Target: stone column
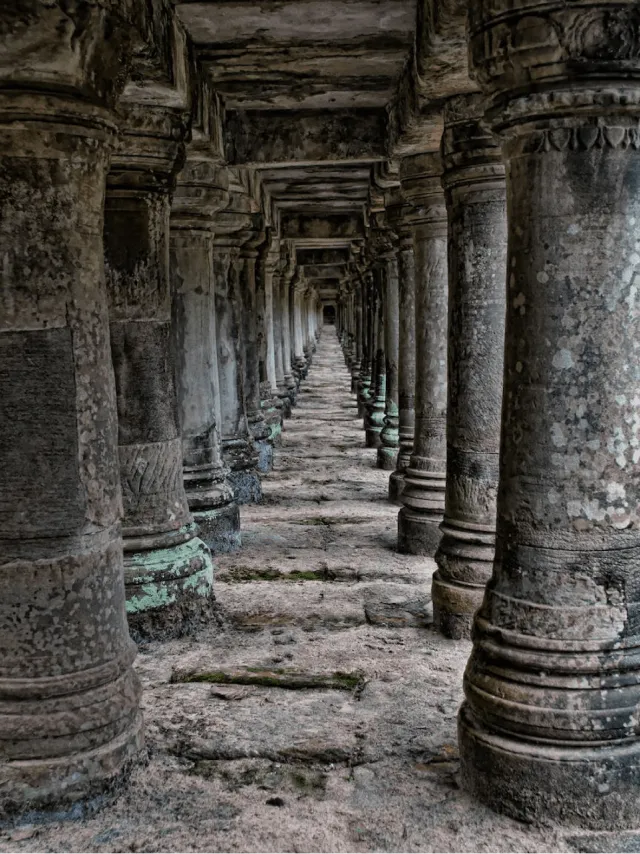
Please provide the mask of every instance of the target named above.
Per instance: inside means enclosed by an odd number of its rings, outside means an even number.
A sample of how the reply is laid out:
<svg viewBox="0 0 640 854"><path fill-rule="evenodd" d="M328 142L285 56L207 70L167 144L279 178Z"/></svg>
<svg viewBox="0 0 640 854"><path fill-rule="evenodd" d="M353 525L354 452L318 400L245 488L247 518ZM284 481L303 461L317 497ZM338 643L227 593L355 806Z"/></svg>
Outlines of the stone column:
<svg viewBox="0 0 640 854"><path fill-rule="evenodd" d="M258 455L249 429L245 401L244 340L240 278L245 261L239 257L242 237L238 238L234 234L250 226L251 218L247 198L239 193L233 192L228 206L216 215L213 245L213 266L217 328L218 360L221 400L223 458L230 469L230 481L238 504L256 503L262 499L261 484L257 469Z"/></svg>
<svg viewBox="0 0 640 854"><path fill-rule="evenodd" d="M286 243L282 253L283 272L282 277L282 330L284 373L285 384L288 391L291 406L295 406L297 401L297 385L293 370L293 361L291 327L292 322L291 313L291 283L295 270L295 249Z"/></svg>
<svg viewBox="0 0 640 854"><path fill-rule="evenodd" d="M105 267L109 302L110 335L117 396L120 475L124 508L123 531L125 582L129 626L135 638L163 638L179 634L206 615L212 604L213 565L209 550L200 537L187 503L182 474L182 444L178 421L174 371L169 274L169 194L173 184L174 171L184 157L183 138L185 131L181 114L167 109L129 105L120 109L125 118L121 137L107 180L104 232Z"/></svg>
<svg viewBox="0 0 640 854"><path fill-rule="evenodd" d="M398 268L399 324L401 332L399 339L398 366L399 446L396 470L390 475L389 486L389 497L391 501L399 503L404 486L404 477L413 449L415 417L415 366L416 354L415 331L416 316L415 299L415 274L413 232L408 219L409 207L396 197L395 203L389 206L388 213L390 223L398 235Z"/></svg>
<svg viewBox="0 0 640 854"><path fill-rule="evenodd" d="M292 318L293 344L293 369L298 385L306 374L307 362L304 352L303 321L303 309L302 304L304 291L306 287L306 283L299 270L291 284L291 303L293 311Z"/></svg>
<svg viewBox="0 0 640 854"><path fill-rule="evenodd" d="M358 388L358 417L364 417L369 399L372 377L372 357L371 352L373 344L372 334L374 317L372 274L367 270L362 272L361 285L361 292L363 323L363 351Z"/></svg>
<svg viewBox="0 0 640 854"><path fill-rule="evenodd" d="M477 77L490 99L487 117L501 139L507 179L508 239L506 341L495 564L474 628L474 649L467 668L459 729L463 786L489 806L526 821L552 821L595 828L636 828L640 822L640 746L638 716L640 701L640 587L637 580L640 557L640 447L639 424L640 352L638 288L640 284L640 107L637 84L640 74L640 41L637 2L549 3L539 12L532 0L517 7L503 1L471 4L471 54Z"/></svg>
<svg viewBox="0 0 640 854"><path fill-rule="evenodd" d="M433 556L440 541L439 525L443 518L446 464L447 349L447 225L445 201L441 181L441 161L438 153L426 153L403 159L401 166L402 193L412 206L411 217L414 233L416 303L416 380L414 449L405 473L405 485L402 495L403 506L398 516L398 551L405 553Z"/></svg>
<svg viewBox="0 0 640 854"><path fill-rule="evenodd" d="M432 596L435 627L448 637L469 637L472 617L481 604L486 583L490 578L495 546L495 525L503 367L506 257L506 220L504 171L499 150L487 130L481 126L483 99L481 95L464 95L449 100L445 106L442 151L449 226L449 291L447 469L444 521L441 526L443 536L435 559L439 567L433 578Z"/></svg>
<svg viewBox="0 0 640 854"><path fill-rule="evenodd" d="M216 212L228 202L228 181L226 173L214 159L207 159L206 154L192 150L179 177L172 204L170 258L172 289L172 312L176 359L176 382L182 439L183 475L188 501L202 538L215 554L232 551L240 546L240 518L228 467L223 461L221 441L222 409L218 366L215 291L213 275L213 228Z"/></svg>
<svg viewBox="0 0 640 854"><path fill-rule="evenodd" d="M122 506L117 454L117 418L103 258L103 209L109 154L117 133L111 113L114 82L121 69L125 36L117 2L98 13L90 4L81 26L83 50L74 50L68 37L75 13L44 2L31 2L28 11L16 4L4 5L0 33L0 236L2 271L0 294L0 613L2 713L0 717L0 812L4 814L66 805L113 789L135 760L141 745L140 687L132 667L136 651L127 629L120 521Z"/></svg>
<svg viewBox="0 0 640 854"><path fill-rule="evenodd" d="M274 307L274 341L276 381L278 396L282 404L282 410L284 418L291 417L291 401L285 378L284 339L284 309L283 260L281 254L276 264L273 279Z"/></svg>
<svg viewBox="0 0 640 854"><path fill-rule="evenodd" d="M276 374L275 336L274 332L277 301L274 285L274 276L279 259L279 239L271 236L264 248L259 271L258 286L259 306L263 299L264 305L262 317L264 358L260 365L264 364L264 377L261 371L261 399L266 421L270 432L270 442L274 445L279 445L281 441L283 410L282 400L279 395Z"/></svg>
<svg viewBox="0 0 640 854"><path fill-rule="evenodd" d="M383 427L380 436L381 445L378 450L377 461L378 468L392 472L396 467L399 442L398 375L399 343L399 298L398 265L396 255L396 247L392 247L386 256L384 309L385 313L385 368L386 380L385 385L386 395Z"/></svg>
<svg viewBox="0 0 640 854"><path fill-rule="evenodd" d="M265 241L264 220L261 214L253 213L251 226L235 235L240 245L239 301L243 343L242 362L244 369L244 397L248 424L258 455L257 470L264 473L270 471L273 465L273 445L270 439L270 431L265 419L261 399L259 335L258 331L259 315L256 273L258 247Z"/></svg>
<svg viewBox="0 0 640 854"><path fill-rule="evenodd" d="M361 369L363 354L363 316L362 299L360 293L360 284L357 279L353 281L350 297L353 336L354 354L351 370L351 392L357 394L358 390L358 383Z"/></svg>
<svg viewBox="0 0 640 854"><path fill-rule="evenodd" d="M386 399L386 369L385 336L386 265L383 259L378 259L373 266L374 286L376 291L374 324L375 334L373 348L374 355L370 396L365 419L366 446L370 448L379 448L381 444L381 434L384 423L384 419Z"/></svg>

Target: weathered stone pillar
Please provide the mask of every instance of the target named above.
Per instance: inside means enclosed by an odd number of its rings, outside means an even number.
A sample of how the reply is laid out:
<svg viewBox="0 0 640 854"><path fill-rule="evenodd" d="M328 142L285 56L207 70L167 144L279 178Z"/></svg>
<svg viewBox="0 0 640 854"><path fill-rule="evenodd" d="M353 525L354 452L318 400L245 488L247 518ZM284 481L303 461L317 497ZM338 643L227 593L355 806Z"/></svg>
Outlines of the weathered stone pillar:
<svg viewBox="0 0 640 854"><path fill-rule="evenodd" d="M295 407L297 400L297 384L293 369L293 358L291 328L292 324L291 299L291 283L296 269L295 256L295 250L292 245L286 243L282 250L283 271L282 276L282 334L284 369L284 379L291 405Z"/></svg>
<svg viewBox="0 0 640 854"><path fill-rule="evenodd" d="M182 477L182 443L179 431L174 373L169 266L169 195L177 166L184 157L183 138L186 130L181 114L168 109L130 105L121 109L124 119L121 139L108 173L104 231L105 266L109 304L110 335L117 394L120 475L124 509L123 529L125 582L129 626L135 638L162 638L181 633L189 624L205 615L212 604L213 565L208 547L201 541L188 505Z"/></svg>
<svg viewBox="0 0 640 854"><path fill-rule="evenodd" d="M357 394L363 355L363 317L362 298L360 294L360 289L361 285L358 279L354 278L350 295L350 301L353 335L353 356L351 368L351 389L352 393Z"/></svg>
<svg viewBox="0 0 640 854"><path fill-rule="evenodd" d="M416 305L416 381L414 449L405 476L405 485L402 495L403 506L398 516L398 550L403 553L434 555L440 540L439 524L443 519L446 463L447 345L447 226L445 200L441 182L441 161L438 153L425 153L406 158L401 163L402 192L412 206L411 216L414 232Z"/></svg>
<svg viewBox="0 0 640 854"><path fill-rule="evenodd" d="M380 436L381 445L378 450L377 461L378 468L392 472L396 467L399 442L398 376L399 342L399 297L398 266L396 254L396 247L392 246L386 255L384 308L385 314L384 330L385 336L385 389L386 395L383 427Z"/></svg>
<svg viewBox="0 0 640 854"><path fill-rule="evenodd" d="M640 701L640 599L639 438L640 338L637 333L640 274L640 110L637 81L640 77L640 40L637 2L549 3L542 14L531 0L515 8L509 2L472 3L470 25L472 62L479 80L490 99L487 117L501 138L507 178L508 241L506 341L495 568L474 626L474 649L467 668L459 731L464 787L485 803L520 819L554 821L596 828L636 828L640 822L640 747L638 716Z"/></svg>
<svg viewBox="0 0 640 854"><path fill-rule="evenodd" d="M112 789L136 757L141 746L140 686L132 668L136 649L127 631L120 522L122 507L117 455L117 420L103 260L103 208L108 161L116 130L110 110L121 66L126 24L117 17L125 8L116 2L100 10L88 2L85 15L35 0L28 6L4 5L0 33L0 239L2 254L0 305L0 629L2 656L0 664L0 812L4 814L67 804ZM77 26L85 49L76 50L68 36Z"/></svg>
<svg viewBox="0 0 640 854"><path fill-rule="evenodd" d="M398 246L397 259L398 264L399 324L401 332L399 336L398 369L399 446L396 470L390 475L389 486L389 499L394 502L400 502L402 492L404 488L404 477L413 449L415 417L415 370L416 352L415 329L416 318L415 295L415 275L413 231L408 218L409 208L399 196L388 207L389 222L398 236Z"/></svg>
<svg viewBox="0 0 640 854"><path fill-rule="evenodd" d="M304 347L302 309L303 294L306 287L306 283L299 269L291 284L292 325L293 337L293 370L298 386L300 382L306 374L307 364L307 360L304 353Z"/></svg>
<svg viewBox="0 0 640 854"><path fill-rule="evenodd" d="M275 267L273 281L274 305L274 341L276 382L279 398L282 404L282 410L284 418L291 417L291 400L285 377L284 336L284 298L283 269L284 261L281 253Z"/></svg>
<svg viewBox="0 0 640 854"><path fill-rule="evenodd" d="M366 411L366 406L369 401L372 378L372 352L373 340L372 335L375 313L375 306L373 300L373 287L372 274L367 270L362 270L361 277L361 291L363 322L363 351L358 388L358 416L363 418Z"/></svg>
<svg viewBox="0 0 640 854"><path fill-rule="evenodd" d="M243 241L242 235L238 238L235 234L250 226L251 218L247 196L232 191L230 204L215 217L213 248L213 264L221 404L223 458L230 469L229 479L232 484L236 501L240 504L260 502L262 495L261 484L257 470L258 456L249 428L245 404L244 375L244 332L243 328L240 278L244 261L240 256L240 248Z"/></svg>
<svg viewBox="0 0 640 854"><path fill-rule="evenodd" d="M432 596L435 627L448 637L469 637L473 614L479 608L494 559L496 502L503 367L506 257L506 222L504 170L499 149L481 123L483 100L482 95L465 95L448 100L444 112L445 126L442 144L444 176L449 223L449 290L447 472L444 521L441 526L443 536L436 557L438 569L433 578Z"/></svg>
<svg viewBox="0 0 640 854"><path fill-rule="evenodd" d="M366 410L365 422L366 446L372 448L379 448L381 444L380 437L384 422L386 394L385 319L386 277L386 265L383 258L378 257L373 265L373 277L375 292L375 308L373 350L374 356L369 400Z"/></svg>
<svg viewBox="0 0 640 854"><path fill-rule="evenodd" d="M240 269L239 278L240 314L243 343L242 362L244 369L244 397L248 424L258 455L257 470L264 473L270 471L273 465L273 446L262 406L259 361L260 363L258 324L259 316L256 271L259 246L265 241L264 220L262 214L252 213L251 218L251 226L235 235L240 244Z"/></svg>
<svg viewBox="0 0 640 854"><path fill-rule="evenodd" d="M260 363L261 403L270 433L269 439L274 446L281 443L283 412L283 403L279 395L276 374L275 334L274 333L277 300L274 290L274 276L280 255L279 239L271 234L269 240L265 245L261 260L258 281L259 327L262 331L261 335L262 345Z"/></svg>
<svg viewBox="0 0 640 854"><path fill-rule="evenodd" d="M240 546L240 519L228 468L223 461L221 442L222 408L218 365L215 292L213 273L213 228L216 212L228 202L228 178L217 162L196 151L190 151L186 164L179 176L172 206L170 258L172 289L172 311L176 358L176 381L179 417L182 437L183 477L190 509L199 527L201 537L215 554L232 551Z"/></svg>

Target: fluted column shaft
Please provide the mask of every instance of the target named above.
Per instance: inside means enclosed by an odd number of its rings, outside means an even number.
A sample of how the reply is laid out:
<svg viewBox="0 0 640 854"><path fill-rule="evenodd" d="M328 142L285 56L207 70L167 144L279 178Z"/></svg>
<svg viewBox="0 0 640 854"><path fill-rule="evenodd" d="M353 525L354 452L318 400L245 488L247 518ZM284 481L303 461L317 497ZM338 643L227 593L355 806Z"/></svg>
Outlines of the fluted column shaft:
<svg viewBox="0 0 640 854"><path fill-rule="evenodd" d="M499 149L481 123L483 100L479 94L453 98L445 105L445 126L442 149L449 227L449 287L447 480L442 539L436 557L438 569L433 578L434 625L448 637L469 637L472 617L482 601L485 586L490 577L495 547L495 524L502 387L504 337L506 254L506 222L504 170Z"/></svg>
<svg viewBox="0 0 640 854"><path fill-rule="evenodd" d="M446 466L447 352L447 224L444 194L441 184L442 167L439 154L427 153L403 159L401 167L402 192L412 206L411 217L414 233L416 303L416 365L415 432L413 453L405 473L405 486L402 496L403 505L398 518L398 548L400 552L433 556L440 541L439 525L443 518Z"/></svg>
<svg viewBox="0 0 640 854"><path fill-rule="evenodd" d="M640 340L637 330L640 271L640 102L640 42L636 2L550 3L542 7L532 0L515 7L509 2L471 3L471 54L475 72L489 100L486 116L501 140L507 180L508 239L504 385L495 560L492 577L475 620L473 652L467 668L459 731L464 787L490 806L526 821L545 820L604 829L637 827L640 822L640 744L637 710L640 705L640 589L637 580L640 557L640 461L639 440Z"/></svg>

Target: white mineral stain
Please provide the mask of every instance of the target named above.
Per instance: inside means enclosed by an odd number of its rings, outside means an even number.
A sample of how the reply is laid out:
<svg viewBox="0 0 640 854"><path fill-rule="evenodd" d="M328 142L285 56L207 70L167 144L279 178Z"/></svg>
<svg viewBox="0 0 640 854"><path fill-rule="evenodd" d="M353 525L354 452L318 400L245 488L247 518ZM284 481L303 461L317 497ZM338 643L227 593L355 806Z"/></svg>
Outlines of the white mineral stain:
<svg viewBox="0 0 640 854"><path fill-rule="evenodd" d="M557 351L553 359L553 366L559 369L566 369L571 368L575 365L571 352L565 348L564 348Z"/></svg>
<svg viewBox="0 0 640 854"><path fill-rule="evenodd" d="M551 438L553 443L555 447L564 447L567 443L563 425L557 422L552 425L551 430Z"/></svg>

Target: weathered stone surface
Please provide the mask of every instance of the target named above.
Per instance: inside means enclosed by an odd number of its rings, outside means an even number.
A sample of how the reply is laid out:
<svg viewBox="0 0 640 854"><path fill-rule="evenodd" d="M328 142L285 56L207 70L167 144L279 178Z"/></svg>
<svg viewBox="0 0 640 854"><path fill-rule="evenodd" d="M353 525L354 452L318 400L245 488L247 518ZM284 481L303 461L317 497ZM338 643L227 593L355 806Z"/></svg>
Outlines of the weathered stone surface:
<svg viewBox="0 0 640 854"><path fill-rule="evenodd" d="M401 616L415 599L428 600L431 560L398 554L392 549L396 511L386 500L386 474L373 467L348 390L349 376L331 342L334 329L325 329L299 405L288 423L278 467L264 479L266 503L242 508L246 547L235 555L220 556L216 587L221 619L194 637L146 646L138 657L150 754L148 766L135 772L128 794L84 821L35 824L0 831L0 846L9 851L56 850L265 850L532 851L601 850L603 834L562 834L552 827L538 828L497 815L459 789L455 718L469 642L447 640L427 626L366 624L365 609L374 586L379 599L376 613L389 620ZM203 664L217 672L277 676L273 685L175 684L171 674ZM258 611L266 597L281 623L237 631L228 616ZM340 679L336 674L355 675L356 688L320 689L317 681ZM357 622L340 626L331 621L346 596ZM305 543L306 532L322 530L324 547L313 549ZM292 690L286 685L291 672L315 687ZM277 539L288 528L298 531L294 549ZM304 572L322 574L324 565L337 576L311 580ZM315 615L313 630L304 632L305 614Z"/></svg>
<svg viewBox="0 0 640 854"><path fill-rule="evenodd" d="M450 100L445 107L445 132L442 151L449 224L449 320L448 349L447 474L443 536L436 557L439 569L433 580L434 622L447 637L470 636L472 617L480 605L492 569L495 543L495 522L503 367L506 259L506 193L500 153L487 130L481 126L483 102L481 95L464 95Z"/></svg>
<svg viewBox="0 0 640 854"><path fill-rule="evenodd" d="M413 232L407 218L408 209L399 194L389 199L388 210L389 222L398 235L398 308L400 329L398 351L398 427L399 445L396 470L389 477L389 499L399 504L404 486L404 473L409 464L413 447L415 420L415 381L416 359L415 334L416 317L415 310L415 272Z"/></svg>
<svg viewBox="0 0 640 854"><path fill-rule="evenodd" d="M640 261L638 253L638 124L640 113L636 91L628 90L628 79L640 75L636 4L539 4L530 0L514 10L508 3L472 4L470 18L471 55L479 79L492 101L488 113L493 129L500 133L507 175L508 243L505 372L496 553L493 576L474 627L474 650L468 666L460 728L463 786L481 800L520 818L603 828L633 828L640 822L637 782L640 752L634 711L639 702L637 557L639 548L637 427L638 341L634 328Z"/></svg>
<svg viewBox="0 0 640 854"><path fill-rule="evenodd" d="M117 131L109 108L120 85L119 72L128 39L125 4L71 6L36 2L5 5L0 14L0 243L3 258L0 294L0 633L2 652L0 671L0 813L62 807L113 790L137 760L141 746L140 684L131 667L136 654L126 624L120 520L122 503L118 470L116 395L111 363L103 252L103 209L108 158Z"/></svg>
<svg viewBox="0 0 640 854"><path fill-rule="evenodd" d="M228 177L213 159L191 149L185 168L180 175L172 206L170 258L172 282L172 316L176 358L176 378L182 441L183 475L190 508L205 543L217 554L237 548L240 544L240 527L239 512L229 477L229 469L223 462L221 442L222 395L218 366L215 290L213 275L213 217L228 201Z"/></svg>
<svg viewBox="0 0 640 854"><path fill-rule="evenodd" d="M446 469L447 347L447 226L444 193L441 186L441 162L439 154L427 153L403 159L401 167L402 192L413 207L410 215L414 232L416 331L416 370L415 435L412 455L404 476L404 487L401 498L403 505L398 517L398 549L404 553L434 555L440 540L439 525L443 518Z"/></svg>
<svg viewBox="0 0 640 854"><path fill-rule="evenodd" d="M207 548L196 538L197 529L190 514L182 478L182 444L179 431L174 371L169 270L169 196L176 171L182 165L185 116L179 111L158 107L131 105L124 112L122 135L107 178L104 233L105 269L109 302L110 336L117 395L120 474L124 508L123 529L128 620L133 637L166 637L168 630L182 631L182 598L190 600L186 610L191 614L199 597L204 613L209 612L213 566Z"/></svg>

